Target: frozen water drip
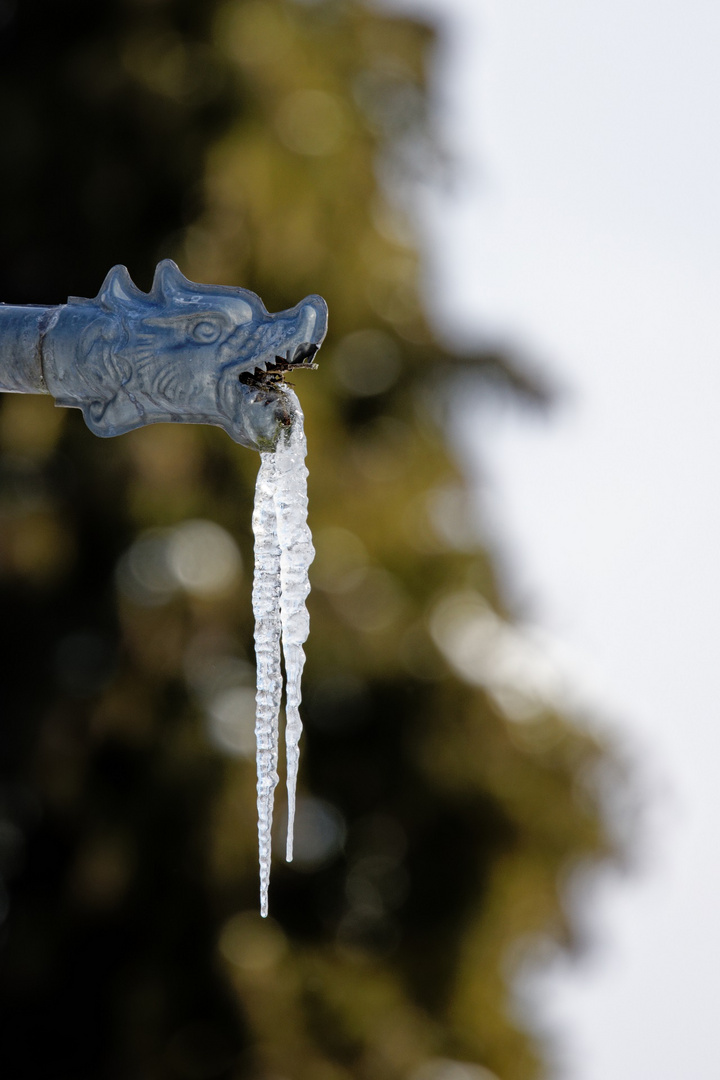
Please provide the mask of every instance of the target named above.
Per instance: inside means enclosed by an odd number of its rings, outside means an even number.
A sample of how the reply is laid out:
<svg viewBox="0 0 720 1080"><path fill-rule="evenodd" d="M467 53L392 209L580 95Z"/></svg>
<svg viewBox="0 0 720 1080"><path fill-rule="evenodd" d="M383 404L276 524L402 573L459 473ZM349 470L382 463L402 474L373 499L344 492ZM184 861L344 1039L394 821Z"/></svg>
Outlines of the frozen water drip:
<svg viewBox="0 0 720 1080"><path fill-rule="evenodd" d="M285 734L288 802L287 861L292 861L296 791L299 759L301 682L309 624L306 600L310 589L308 571L315 553L307 520L307 489L306 446L301 409L293 393L293 423L279 437L275 451L262 453L256 488L253 524L255 539L255 567L253 596L257 674L256 738L257 742L257 788L261 915L267 916L271 856L274 791L278 781L279 714L282 695L281 643L285 666L286 686L286 719Z"/></svg>

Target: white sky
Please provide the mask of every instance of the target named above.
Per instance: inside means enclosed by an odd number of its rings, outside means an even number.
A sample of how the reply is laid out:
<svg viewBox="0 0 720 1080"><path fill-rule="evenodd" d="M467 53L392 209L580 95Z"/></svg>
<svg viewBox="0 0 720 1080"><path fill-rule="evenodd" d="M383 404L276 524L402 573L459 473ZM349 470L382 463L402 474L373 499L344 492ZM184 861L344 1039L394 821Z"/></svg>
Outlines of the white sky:
<svg viewBox="0 0 720 1080"><path fill-rule="evenodd" d="M562 1034L563 1056L556 1080L716 1080L720 1075L720 795L716 778L720 756L720 145L720 4L702 0L402 0L397 7L443 13L450 30L438 74L446 132L463 168L453 196L438 196L427 203L443 327L497 332L541 360L572 393L549 423L467 412L463 428L481 452L498 526L512 549L524 607L577 657L578 681L594 686L595 701L637 760L638 781L652 809L644 826L646 855L634 876L605 882L589 918L600 946L579 966L560 965L538 983L543 1020Z"/></svg>

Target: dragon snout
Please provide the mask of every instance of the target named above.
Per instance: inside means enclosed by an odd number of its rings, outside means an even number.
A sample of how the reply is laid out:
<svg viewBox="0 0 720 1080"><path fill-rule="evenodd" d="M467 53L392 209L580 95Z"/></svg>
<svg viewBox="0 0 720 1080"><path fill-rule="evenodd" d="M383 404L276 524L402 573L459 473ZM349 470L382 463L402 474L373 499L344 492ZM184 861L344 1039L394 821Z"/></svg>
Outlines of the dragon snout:
<svg viewBox="0 0 720 1080"><path fill-rule="evenodd" d="M283 382L283 377L288 371L315 367L314 359L327 333L327 305L320 296L310 296L294 308L272 315L265 325L266 343L250 362L244 361L239 377L241 383L269 388Z"/></svg>
<svg viewBox="0 0 720 1080"><path fill-rule="evenodd" d="M272 315L264 325L266 343L251 359L225 367L218 389L218 402L229 423L223 425L236 441L254 450L273 450L282 430L290 426L299 405L284 377L288 372L315 367L314 359L327 333L327 305L320 296L310 296L291 309Z"/></svg>
<svg viewBox="0 0 720 1080"><path fill-rule="evenodd" d="M326 336L328 316L327 306L323 298L316 294L308 297L293 309L281 313L276 317L292 328L292 333L283 356L276 356L276 361L281 361L291 367L302 366L311 366L315 355Z"/></svg>

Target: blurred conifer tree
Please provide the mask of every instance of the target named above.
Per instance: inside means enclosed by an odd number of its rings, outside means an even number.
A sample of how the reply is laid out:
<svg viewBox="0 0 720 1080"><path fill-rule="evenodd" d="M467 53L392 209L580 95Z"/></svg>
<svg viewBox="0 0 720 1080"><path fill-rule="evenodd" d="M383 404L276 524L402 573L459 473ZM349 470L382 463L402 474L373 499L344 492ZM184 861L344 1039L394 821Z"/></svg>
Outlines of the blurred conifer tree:
<svg viewBox="0 0 720 1080"><path fill-rule="evenodd" d="M510 982L533 942L575 940L562 885L572 870L611 853L596 777L613 759L587 733L522 684L503 683L499 663L524 649L490 553L475 540L464 482L446 446L445 408L458 379L532 401L544 398L541 385L500 354L454 355L435 339L421 300L419 255L409 207L414 183L437 174L439 153L428 118L428 70L435 34L425 25L352 0L21 0L0 0L0 295L5 302L63 303L69 294L93 296L110 266L121 261L146 289L158 257L174 256L191 279L250 286L276 311L317 290L330 302L331 331L316 373L297 387L307 415L312 523L319 551L313 574L297 863L273 868L270 921L258 919L252 745L251 505L257 459L216 430L158 425L106 443L46 398L4 397L0 419L0 776L0 916L0 1071L11 1080L444 1080L442 1059L480 1063L503 1080L526 1080L542 1074L543 1047L514 1017Z"/></svg>

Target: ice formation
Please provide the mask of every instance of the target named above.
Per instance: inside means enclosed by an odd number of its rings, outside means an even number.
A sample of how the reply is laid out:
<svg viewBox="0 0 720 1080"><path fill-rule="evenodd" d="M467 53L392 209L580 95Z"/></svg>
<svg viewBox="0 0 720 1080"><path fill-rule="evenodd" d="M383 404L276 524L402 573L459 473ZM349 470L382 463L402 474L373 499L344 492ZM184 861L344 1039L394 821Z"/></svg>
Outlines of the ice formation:
<svg viewBox="0 0 720 1080"><path fill-rule="evenodd" d="M301 680L305 659L303 646L309 632L309 619L305 601L309 592L308 570L314 554L307 518L307 490L306 445L301 408L295 396L293 424L281 435L275 451L262 453L256 488L253 524L255 539L255 571L253 591L257 669L256 725L257 755L257 792L261 914L267 917L272 840L273 801L278 779L279 714L282 696L281 642L286 674L286 716L285 737L287 769L288 815L286 859L292 861L296 787L299 759Z"/></svg>

